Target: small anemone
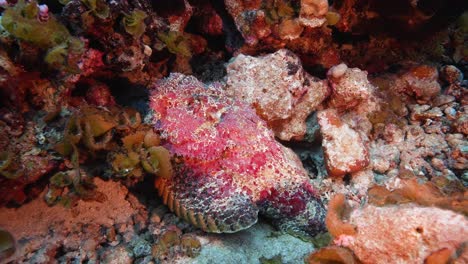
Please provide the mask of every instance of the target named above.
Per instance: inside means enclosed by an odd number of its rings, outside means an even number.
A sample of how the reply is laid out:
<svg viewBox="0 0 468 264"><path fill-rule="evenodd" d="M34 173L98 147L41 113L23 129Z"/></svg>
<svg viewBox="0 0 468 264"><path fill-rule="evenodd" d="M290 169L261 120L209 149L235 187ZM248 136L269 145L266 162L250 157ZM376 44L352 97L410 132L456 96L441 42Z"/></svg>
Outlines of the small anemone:
<svg viewBox="0 0 468 264"><path fill-rule="evenodd" d="M103 135L99 137L94 136L92 131L93 129L91 125L89 123L85 123L84 126L84 132L85 130L83 141L86 147L87 147L92 150L100 150L107 149L109 144L112 139L113 135L112 131L108 131Z"/></svg>
<svg viewBox="0 0 468 264"><path fill-rule="evenodd" d="M163 42L169 51L170 52L177 55L181 55L185 57L191 57L192 53L190 38L189 34L184 34L177 31L169 31L167 32L162 32L157 34L158 38L159 39Z"/></svg>
<svg viewBox="0 0 468 264"><path fill-rule="evenodd" d="M122 142L125 149L128 151L136 150L137 148L141 147L141 146L144 141L146 133L143 131L138 131L136 132L128 135L122 138Z"/></svg>
<svg viewBox="0 0 468 264"><path fill-rule="evenodd" d="M149 148L151 147L160 145L161 140L159 136L151 130L145 134L144 141L144 147Z"/></svg>
<svg viewBox="0 0 468 264"><path fill-rule="evenodd" d="M142 166L145 171L151 174L157 174L159 170L159 165L160 167L159 161L157 155L156 156L154 152L147 151L144 151L142 155Z"/></svg>

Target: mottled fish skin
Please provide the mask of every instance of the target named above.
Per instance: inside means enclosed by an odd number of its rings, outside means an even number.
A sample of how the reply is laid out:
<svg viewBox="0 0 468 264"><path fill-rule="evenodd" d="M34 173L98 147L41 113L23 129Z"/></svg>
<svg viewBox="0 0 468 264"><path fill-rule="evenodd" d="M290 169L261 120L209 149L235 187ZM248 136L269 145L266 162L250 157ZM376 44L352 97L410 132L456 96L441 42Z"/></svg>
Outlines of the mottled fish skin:
<svg viewBox="0 0 468 264"><path fill-rule="evenodd" d="M155 128L160 131L166 147L174 157L174 176L169 179L157 178L156 187L165 204L181 218L208 232L224 233L235 232L249 227L257 222L259 213L269 218L279 227L294 233L314 235L325 230L324 220L325 210L309 181L307 174L298 158L293 152L276 141L273 133L251 107L244 103L226 96L225 91L219 86L206 86L193 77L173 73L169 77L156 83L150 101L154 114Z"/></svg>

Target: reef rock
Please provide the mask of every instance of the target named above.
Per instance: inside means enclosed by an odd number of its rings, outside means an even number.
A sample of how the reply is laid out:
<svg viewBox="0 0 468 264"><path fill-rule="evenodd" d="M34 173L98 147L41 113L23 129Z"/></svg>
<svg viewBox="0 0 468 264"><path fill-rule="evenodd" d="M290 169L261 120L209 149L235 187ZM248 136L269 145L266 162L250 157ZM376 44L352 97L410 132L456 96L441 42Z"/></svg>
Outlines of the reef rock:
<svg viewBox="0 0 468 264"><path fill-rule="evenodd" d="M265 122L256 115L254 110L242 101L229 98L220 86L206 86L193 77L180 74L171 74L168 78L156 83L151 98L151 106L154 111L154 121L165 142L164 146L176 157L174 167L175 171L174 176L168 179L157 178L156 186L165 204L181 218L208 232L235 232L249 227L257 222L259 213L269 218L281 228L303 235L307 234L312 235L324 230L324 209L308 179L307 174L296 155L290 150L275 141L273 133L267 127Z"/></svg>
<svg viewBox="0 0 468 264"><path fill-rule="evenodd" d="M327 22L326 16L328 12L328 1L324 0L278 1L266 1L234 0L224 0L226 9L233 18L237 28L242 35L247 45L254 46L262 42L276 45L288 41L298 39L307 28L319 28Z"/></svg>
<svg viewBox="0 0 468 264"><path fill-rule="evenodd" d="M326 21L326 17L328 10L329 5L327 0L302 0L301 3L300 19L301 23L306 26L314 28L322 26Z"/></svg>
<svg viewBox="0 0 468 264"><path fill-rule="evenodd" d="M346 110L355 107L370 97L373 87L367 79L367 72L356 68L349 68L344 64L340 64L331 68L328 72L328 78L332 88L332 94L329 103L331 107L341 110Z"/></svg>
<svg viewBox="0 0 468 264"><path fill-rule="evenodd" d="M360 210L354 210L350 216L349 223L356 226L357 233L353 236L345 235L340 236L335 242L352 250L356 256L364 263L430 263L425 261L431 255L441 250L446 250L453 253L465 242L468 235L468 221L464 216L449 210L445 210L433 207L419 207L408 203L408 205L378 207L369 205Z"/></svg>
<svg viewBox="0 0 468 264"><path fill-rule="evenodd" d="M263 118L274 131L276 136L283 140L302 139L306 131L306 125L305 121L308 115L317 108L328 95L329 91L328 84L309 75L302 67L300 59L292 52L286 49L282 49L274 53L265 56L257 57L242 55L238 55L227 67L227 89L229 93L253 106L256 110L258 115Z"/></svg>
<svg viewBox="0 0 468 264"><path fill-rule="evenodd" d="M440 93L441 89L440 85L438 82L439 76L437 68L427 65L418 65L410 67L407 71L402 72L396 79L394 84L394 88L397 92L401 94L405 94L411 96L415 98L420 102L429 102L436 97Z"/></svg>
<svg viewBox="0 0 468 264"><path fill-rule="evenodd" d="M322 144L324 152L325 164L329 175L338 177L343 176L347 173L351 173L359 171L364 168L369 164L369 154L366 146L358 133L341 120L336 110L332 109L318 111L317 117L320 128L320 132L323 138Z"/></svg>

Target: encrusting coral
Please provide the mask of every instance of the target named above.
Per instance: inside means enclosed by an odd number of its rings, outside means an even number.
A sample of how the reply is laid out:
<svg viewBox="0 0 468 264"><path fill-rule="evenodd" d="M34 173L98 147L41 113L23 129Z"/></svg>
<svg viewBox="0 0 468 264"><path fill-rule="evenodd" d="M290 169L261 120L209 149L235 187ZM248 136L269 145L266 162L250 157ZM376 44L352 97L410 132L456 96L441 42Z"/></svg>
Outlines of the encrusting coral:
<svg viewBox="0 0 468 264"><path fill-rule="evenodd" d="M463 193L456 193L445 197L435 186L428 183L419 185L415 179L402 181L401 188L390 191L383 187L377 186L369 190L369 203L361 208L350 208L346 201L345 196L341 194L335 195L329 204L326 223L328 230L333 237L335 246L330 246L312 254L309 258L309 263L319 260L338 260L344 263L357 263L358 259L361 263L387 263L391 261L396 261L416 263L447 263L429 261L442 260L447 261L451 259L462 258L463 247L468 233L468 222L466 218L467 199Z"/></svg>
<svg viewBox="0 0 468 264"><path fill-rule="evenodd" d="M174 176L169 179L160 178L156 179L156 186L166 205L180 217L205 231L214 232L234 232L248 227L257 222L259 213L273 220L281 228L302 236L313 235L323 231L324 223L324 209L308 179L307 175L295 154L275 141L272 133L248 105L240 101L227 97L219 85L206 86L193 77L173 73L170 77L157 83L151 97L151 106L155 113L154 120L157 130L161 131L162 137L167 143L163 144L176 158L175 171Z"/></svg>
<svg viewBox="0 0 468 264"><path fill-rule="evenodd" d="M49 14L47 9L41 8L36 1L25 2L24 0L21 0L12 7L8 7L2 15L1 24L10 34L22 41L29 42L48 51L44 59L50 66L60 70L77 71L76 64L81 57L84 45L80 39L72 36L64 25L61 24L53 15Z"/></svg>
<svg viewBox="0 0 468 264"><path fill-rule="evenodd" d="M326 109L318 112L317 117L322 137L322 145L324 153L326 167L330 176L343 176L347 173L351 173L359 171L366 167L369 163L369 154L367 148L359 134L342 121L337 113L335 109Z"/></svg>
<svg viewBox="0 0 468 264"><path fill-rule="evenodd" d="M463 0L444 1L316 0L155 0L115 1L99 0L0 0L0 263L100 262L139 263L235 262L244 263L298 263L315 248L315 253L305 260L311 263L468 263L467 231L468 142L467 41L468 15ZM284 232L272 230L270 222ZM234 235L206 234L238 232ZM264 217L267 222L252 226Z"/></svg>
<svg viewBox="0 0 468 264"><path fill-rule="evenodd" d="M273 130L278 138L282 140L302 140L306 132L306 119L310 113L314 111L326 98L329 94L329 88L327 82L311 76L303 69L299 58L289 50L282 49L274 53L260 57L256 57L246 56L241 54L234 58L227 66L227 91L235 97L245 101L256 109L257 114L266 121Z"/></svg>

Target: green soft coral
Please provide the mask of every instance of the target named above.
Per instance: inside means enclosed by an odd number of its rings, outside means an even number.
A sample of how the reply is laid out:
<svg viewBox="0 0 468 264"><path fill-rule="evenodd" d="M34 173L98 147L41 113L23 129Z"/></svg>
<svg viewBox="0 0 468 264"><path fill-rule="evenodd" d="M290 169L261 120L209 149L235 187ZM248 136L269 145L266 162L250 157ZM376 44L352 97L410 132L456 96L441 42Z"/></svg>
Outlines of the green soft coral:
<svg viewBox="0 0 468 264"><path fill-rule="evenodd" d="M163 42L169 51L170 52L174 54L181 55L187 57L191 57L192 53L191 49L190 40L189 36L183 33L175 31L169 31L167 32L162 32L157 35L159 39Z"/></svg>
<svg viewBox="0 0 468 264"><path fill-rule="evenodd" d="M45 60L52 68L67 71L78 71L76 64L68 60L70 54L78 55L77 58L83 51L83 46L82 41L70 34L66 27L59 22L53 15L49 15L47 21L38 21L39 8L36 1L25 2L24 0L19 0L14 6L6 9L3 13L1 23L4 29L11 35L19 40L31 43L44 50L48 50Z"/></svg>
<svg viewBox="0 0 468 264"><path fill-rule="evenodd" d="M146 23L145 25L144 20L147 16L147 15L144 11L136 9L129 14L126 14L123 19L123 24L126 31L128 33L132 35L136 38L138 38L144 33L146 28Z"/></svg>
<svg viewBox="0 0 468 264"><path fill-rule="evenodd" d="M99 18L104 19L108 18L110 14L110 10L108 5L107 5L106 1L102 0L81 0L81 2L89 8L90 12L94 15Z"/></svg>

